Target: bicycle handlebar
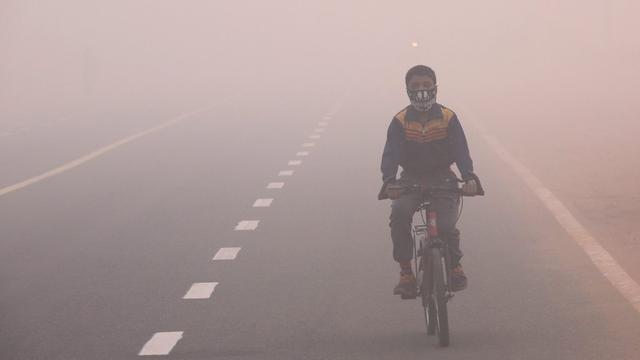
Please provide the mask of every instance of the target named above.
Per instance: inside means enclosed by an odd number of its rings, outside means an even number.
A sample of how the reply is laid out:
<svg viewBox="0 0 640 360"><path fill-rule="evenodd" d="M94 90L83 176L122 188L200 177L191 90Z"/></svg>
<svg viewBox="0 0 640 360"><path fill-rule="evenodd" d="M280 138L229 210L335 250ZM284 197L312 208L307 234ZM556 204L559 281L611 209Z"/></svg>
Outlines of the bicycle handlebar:
<svg viewBox="0 0 640 360"><path fill-rule="evenodd" d="M477 176L473 177L476 182L478 187L478 192L474 194L470 194L465 192L459 187L451 188L453 187L440 187L424 185L419 183L411 182L406 182L406 184L399 184L398 186L402 188L402 193L416 192L420 192L424 194L430 194L434 192L447 192L457 194L461 196L466 196L470 197L477 196L484 196L485 194L484 190ZM383 185L378 195L378 200L390 199L387 193L387 187L390 185L391 181L386 181ZM465 182L459 179L458 179L458 182Z"/></svg>

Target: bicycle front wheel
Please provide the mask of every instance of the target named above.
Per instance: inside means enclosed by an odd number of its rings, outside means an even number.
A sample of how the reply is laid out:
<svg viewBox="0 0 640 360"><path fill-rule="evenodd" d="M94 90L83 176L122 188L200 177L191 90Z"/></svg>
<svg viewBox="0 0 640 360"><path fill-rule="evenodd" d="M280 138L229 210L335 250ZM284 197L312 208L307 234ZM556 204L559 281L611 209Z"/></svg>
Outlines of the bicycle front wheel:
<svg viewBox="0 0 640 360"><path fill-rule="evenodd" d="M431 336L436 334L437 320L437 312L435 302L432 297L430 298L427 305L424 308L425 319L426 321L427 335Z"/></svg>
<svg viewBox="0 0 640 360"><path fill-rule="evenodd" d="M420 279L421 297L425 320L427 335L431 336L436 334L437 318L437 314L436 307L433 295L433 269L432 271L433 264L426 252L423 252L424 255L420 257L420 267L421 274Z"/></svg>
<svg viewBox="0 0 640 360"><path fill-rule="evenodd" d="M439 248L433 248L431 254L433 261L433 271L434 291L432 297L435 304L436 314L437 315L436 330L438 337L440 346L449 346L449 330L446 291L446 280L445 261Z"/></svg>

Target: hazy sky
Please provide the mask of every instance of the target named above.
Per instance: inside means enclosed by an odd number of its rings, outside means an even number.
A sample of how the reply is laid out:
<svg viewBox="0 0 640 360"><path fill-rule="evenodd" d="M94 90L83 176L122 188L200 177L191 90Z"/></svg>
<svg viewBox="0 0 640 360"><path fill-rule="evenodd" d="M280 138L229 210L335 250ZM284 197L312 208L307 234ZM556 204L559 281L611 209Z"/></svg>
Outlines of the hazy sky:
<svg viewBox="0 0 640 360"><path fill-rule="evenodd" d="M30 108L90 101L107 103L123 101L198 100L249 89L267 89L301 83L314 90L363 86L357 79L375 78L402 86L401 79L408 66L420 62L432 65L443 80L460 91L489 93L497 96L522 92L526 98L540 101L541 94L609 97L618 99L634 89L640 78L636 63L640 62L639 30L634 21L640 13L640 5L634 0L594 1L563 0L521 1L464 1L458 2L406 1L390 3L363 1L170 1L166 0L110 1L68 0L49 1L3 0L0 4L0 102L3 108ZM410 45L413 40L420 44L415 50Z"/></svg>

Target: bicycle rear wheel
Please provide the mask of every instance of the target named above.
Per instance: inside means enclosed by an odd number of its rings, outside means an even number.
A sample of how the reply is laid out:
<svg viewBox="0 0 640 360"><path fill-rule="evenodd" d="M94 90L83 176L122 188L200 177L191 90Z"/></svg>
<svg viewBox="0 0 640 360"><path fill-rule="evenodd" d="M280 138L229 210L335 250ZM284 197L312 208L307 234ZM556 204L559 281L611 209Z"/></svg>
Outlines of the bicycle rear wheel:
<svg viewBox="0 0 640 360"><path fill-rule="evenodd" d="M434 301L437 317L436 330L438 337L440 346L449 346L449 330L446 291L446 281L445 262L440 250L437 248L433 248L431 253L433 264L432 271L433 269L434 292L432 296Z"/></svg>

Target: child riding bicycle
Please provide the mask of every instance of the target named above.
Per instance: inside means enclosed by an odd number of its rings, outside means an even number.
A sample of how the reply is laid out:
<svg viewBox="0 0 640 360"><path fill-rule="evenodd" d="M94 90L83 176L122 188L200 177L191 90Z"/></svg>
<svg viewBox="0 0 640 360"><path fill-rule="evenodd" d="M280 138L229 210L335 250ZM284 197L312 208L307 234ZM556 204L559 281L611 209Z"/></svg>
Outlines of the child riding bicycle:
<svg viewBox="0 0 640 360"><path fill-rule="evenodd" d="M411 232L412 216L420 204L421 198L419 193L401 193L400 188L392 186L396 179L398 167L402 167L400 180L422 183L433 186L457 188L457 178L451 169L452 163L456 164L464 181L462 189L466 194L476 194L480 190L478 177L473 173L473 164L463 129L455 113L451 110L436 102L437 89L435 72L427 66L419 65L410 68L405 77L406 88L411 104L394 116L388 129L387 138L382 157L381 168L383 176L383 189L392 200L390 220L391 236L393 244L393 259L400 264L400 280L394 288L394 294L407 298L416 298L416 279L411 266L413 243ZM431 199L431 208L439 214L437 218L439 233L443 240L448 241L452 257L452 290L457 292L467 287L467 278L460 263L463 254L460 248L460 233L456 227L460 199L460 195L453 192L441 193Z"/></svg>

